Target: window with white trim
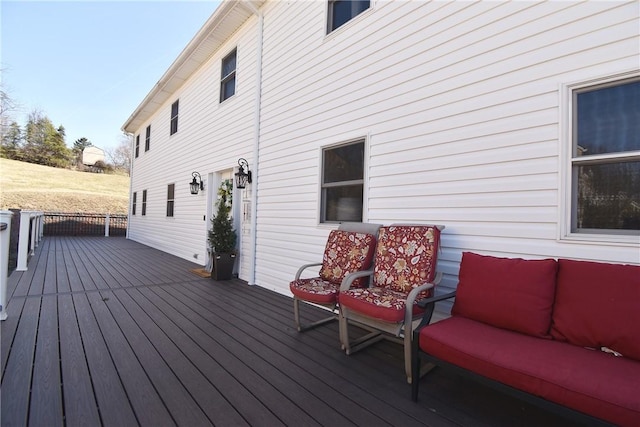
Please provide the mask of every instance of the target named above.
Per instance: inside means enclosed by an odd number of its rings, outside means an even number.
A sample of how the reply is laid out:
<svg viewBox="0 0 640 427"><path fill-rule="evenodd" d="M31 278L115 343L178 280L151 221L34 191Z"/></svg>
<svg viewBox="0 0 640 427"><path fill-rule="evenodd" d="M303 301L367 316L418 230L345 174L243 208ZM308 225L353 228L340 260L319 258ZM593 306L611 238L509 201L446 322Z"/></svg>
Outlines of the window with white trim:
<svg viewBox="0 0 640 427"><path fill-rule="evenodd" d="M132 199L132 215L136 215L137 199L137 192L133 192Z"/></svg>
<svg viewBox="0 0 640 427"><path fill-rule="evenodd" d="M222 102L231 97L235 94L236 80L236 62L237 50L235 49L222 60L221 75L220 102Z"/></svg>
<svg viewBox="0 0 640 427"><path fill-rule="evenodd" d="M136 134L135 145L135 157L136 159L139 155L140 137L139 133L137 136Z"/></svg>
<svg viewBox="0 0 640 427"><path fill-rule="evenodd" d="M145 138L145 152L149 150L150 148L151 127L151 125L148 125L146 129Z"/></svg>
<svg viewBox="0 0 640 427"><path fill-rule="evenodd" d="M170 135L171 135L175 134L178 130L178 122L179 104L179 100L177 100L172 104L171 108L170 129Z"/></svg>
<svg viewBox="0 0 640 427"><path fill-rule="evenodd" d="M320 222L359 222L363 221L364 167L364 140L360 139L343 145L328 147L322 150L321 210L320 217Z"/></svg>
<svg viewBox="0 0 640 427"><path fill-rule="evenodd" d="M570 183L570 233L582 234L640 235L640 76L580 86L571 87L571 124Z"/></svg>
<svg viewBox="0 0 640 427"><path fill-rule="evenodd" d="M328 0L327 33L328 34L335 30L366 10L370 8L370 0Z"/></svg>
<svg viewBox="0 0 640 427"><path fill-rule="evenodd" d="M141 215L144 216L146 215L147 205L147 190L143 190L142 197L142 202Z"/></svg>
<svg viewBox="0 0 640 427"><path fill-rule="evenodd" d="M168 184L167 189L167 197L166 216L169 217L173 217L174 215L175 193L175 184Z"/></svg>

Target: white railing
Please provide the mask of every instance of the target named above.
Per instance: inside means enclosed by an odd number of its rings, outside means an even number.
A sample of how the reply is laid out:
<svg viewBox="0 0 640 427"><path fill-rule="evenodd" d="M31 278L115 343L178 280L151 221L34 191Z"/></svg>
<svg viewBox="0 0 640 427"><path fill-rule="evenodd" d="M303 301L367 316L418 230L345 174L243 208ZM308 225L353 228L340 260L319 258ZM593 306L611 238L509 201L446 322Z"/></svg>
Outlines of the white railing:
<svg viewBox="0 0 640 427"><path fill-rule="evenodd" d="M7 316L6 308L7 304L7 292L8 272L9 252L11 228L11 219L14 212L8 211L0 211L0 293L0 320L5 320Z"/></svg>
<svg viewBox="0 0 640 427"><path fill-rule="evenodd" d="M22 210L20 213L20 228L18 242L18 254L16 271L27 271L27 263L29 255L33 255L36 247L37 247L42 239L44 222L44 213L41 211L36 211Z"/></svg>

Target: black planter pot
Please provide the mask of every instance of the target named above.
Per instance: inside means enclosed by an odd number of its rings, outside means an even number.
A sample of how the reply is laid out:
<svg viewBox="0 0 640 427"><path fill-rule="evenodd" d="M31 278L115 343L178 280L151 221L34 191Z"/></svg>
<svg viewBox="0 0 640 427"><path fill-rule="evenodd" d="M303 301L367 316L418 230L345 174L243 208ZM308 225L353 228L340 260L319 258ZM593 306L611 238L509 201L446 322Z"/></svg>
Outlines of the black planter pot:
<svg viewBox="0 0 640 427"><path fill-rule="evenodd" d="M213 257L213 270L211 274L211 279L218 281L225 280L229 280L232 278L236 255L235 253L220 253L214 252Z"/></svg>

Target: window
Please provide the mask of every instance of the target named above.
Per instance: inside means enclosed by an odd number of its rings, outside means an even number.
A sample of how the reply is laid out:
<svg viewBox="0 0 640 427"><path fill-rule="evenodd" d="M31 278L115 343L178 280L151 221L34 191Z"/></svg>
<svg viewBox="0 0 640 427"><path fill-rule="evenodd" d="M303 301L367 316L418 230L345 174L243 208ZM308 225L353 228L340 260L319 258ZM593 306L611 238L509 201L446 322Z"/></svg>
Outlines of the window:
<svg viewBox="0 0 640 427"><path fill-rule="evenodd" d="M142 197L142 206L141 215L144 216L146 215L147 199L147 190L143 190Z"/></svg>
<svg viewBox="0 0 640 427"><path fill-rule="evenodd" d="M324 149L322 153L321 215L321 222L335 222L350 221L361 222L363 213L364 167L364 140L359 140L348 144Z"/></svg>
<svg viewBox="0 0 640 427"><path fill-rule="evenodd" d="M173 217L174 215L174 200L175 200L174 196L175 184L169 184L167 187L167 201L166 216L169 217Z"/></svg>
<svg viewBox="0 0 640 427"><path fill-rule="evenodd" d="M571 211L570 233L622 235L640 235L640 76L616 81L603 82L599 84L572 88L571 97L571 111L572 117L571 130L570 179Z"/></svg>
<svg viewBox="0 0 640 427"><path fill-rule="evenodd" d="M235 49L222 60L221 82L220 97L220 102L222 102L235 94L235 86L236 64L236 51Z"/></svg>
<svg viewBox="0 0 640 427"><path fill-rule="evenodd" d="M139 155L139 148L140 140L140 136L139 133L136 137L135 148L135 157L136 159Z"/></svg>
<svg viewBox="0 0 640 427"><path fill-rule="evenodd" d="M151 125L150 125L146 127L145 146L145 152L149 150L150 148L150 143L151 129Z"/></svg>
<svg viewBox="0 0 640 427"><path fill-rule="evenodd" d="M137 196L137 192L133 192L132 199L132 215L136 215Z"/></svg>
<svg viewBox="0 0 640 427"><path fill-rule="evenodd" d="M328 5L328 11L327 34L328 34L335 30L361 13L370 7L370 1L368 0L360 1L362 0L329 0Z"/></svg>
<svg viewBox="0 0 640 427"><path fill-rule="evenodd" d="M171 109L170 131L170 135L171 135L175 134L178 130L178 116L179 104L179 100L177 100L172 104Z"/></svg>

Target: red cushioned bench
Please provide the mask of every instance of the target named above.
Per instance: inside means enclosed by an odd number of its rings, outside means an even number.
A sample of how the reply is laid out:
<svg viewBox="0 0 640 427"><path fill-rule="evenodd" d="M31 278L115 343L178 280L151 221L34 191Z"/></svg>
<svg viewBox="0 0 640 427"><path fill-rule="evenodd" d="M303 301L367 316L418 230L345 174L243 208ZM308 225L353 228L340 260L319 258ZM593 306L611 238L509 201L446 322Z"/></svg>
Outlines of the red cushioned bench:
<svg viewBox="0 0 640 427"><path fill-rule="evenodd" d="M423 323L414 333L412 362L413 378L418 378L421 362L425 360L474 378L580 422L640 426L640 266L589 262L560 259L528 260L491 257L465 252L462 259L457 290L450 294L421 301L420 305L427 309ZM455 300L450 318L428 325L435 302L454 296ZM412 382L412 399L417 401L420 379Z"/></svg>

